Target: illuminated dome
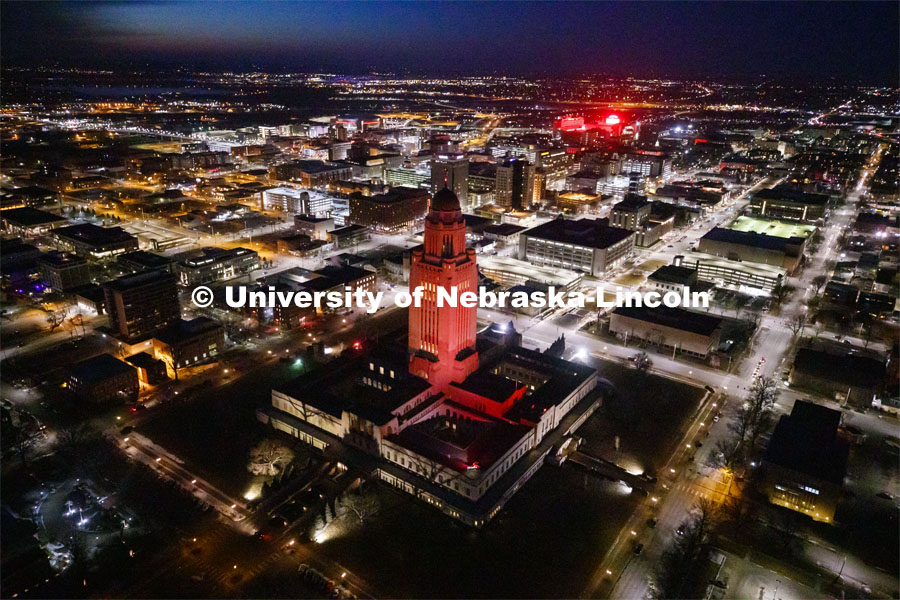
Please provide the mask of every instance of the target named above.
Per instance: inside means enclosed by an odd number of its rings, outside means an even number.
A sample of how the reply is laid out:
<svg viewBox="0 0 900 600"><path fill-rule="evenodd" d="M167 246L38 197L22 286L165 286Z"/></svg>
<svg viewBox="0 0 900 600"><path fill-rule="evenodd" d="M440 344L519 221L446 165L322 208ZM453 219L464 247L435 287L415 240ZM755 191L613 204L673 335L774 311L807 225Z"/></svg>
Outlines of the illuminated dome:
<svg viewBox="0 0 900 600"><path fill-rule="evenodd" d="M434 195L431 204L431 210L444 212L461 211L461 207L457 195L446 186Z"/></svg>
<svg viewBox="0 0 900 600"><path fill-rule="evenodd" d="M617 115L613 114L607 117L605 121L606 125L616 125L620 123L620 119Z"/></svg>

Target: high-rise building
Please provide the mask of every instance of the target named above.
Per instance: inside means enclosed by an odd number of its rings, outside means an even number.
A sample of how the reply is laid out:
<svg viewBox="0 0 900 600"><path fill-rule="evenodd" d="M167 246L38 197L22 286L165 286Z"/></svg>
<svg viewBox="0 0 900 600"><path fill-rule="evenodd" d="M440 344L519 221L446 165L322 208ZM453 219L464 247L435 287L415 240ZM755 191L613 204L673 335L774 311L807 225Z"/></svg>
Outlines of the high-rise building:
<svg viewBox="0 0 900 600"><path fill-rule="evenodd" d="M521 210L530 206L534 201L534 181L535 177L534 166L526 160L518 158L508 158L497 165L497 175L495 193L495 201L497 205L517 210Z"/></svg>
<svg viewBox="0 0 900 600"><path fill-rule="evenodd" d="M431 192L433 196L445 187L449 188L459 200L461 207L467 207L468 178L469 166L468 160L461 154L440 154L433 157L431 169Z"/></svg>
<svg viewBox="0 0 900 600"><path fill-rule="evenodd" d="M424 287L424 296L420 306L410 306L408 347L411 353L410 372L427 380L439 389L443 389L452 382L461 382L478 368L478 356L475 349L477 306L466 307L457 301L457 306L439 305L437 288L443 288L447 294L470 292L477 293L478 278L475 251L466 247L466 225L457 196L447 187L435 193L425 225L424 247L412 251L410 270L410 290Z"/></svg>
<svg viewBox="0 0 900 600"><path fill-rule="evenodd" d="M109 316L109 326L114 335L123 339L136 340L146 336L179 319L180 309L176 279L174 275L165 271L151 270L124 276L104 284L104 289L106 309Z"/></svg>

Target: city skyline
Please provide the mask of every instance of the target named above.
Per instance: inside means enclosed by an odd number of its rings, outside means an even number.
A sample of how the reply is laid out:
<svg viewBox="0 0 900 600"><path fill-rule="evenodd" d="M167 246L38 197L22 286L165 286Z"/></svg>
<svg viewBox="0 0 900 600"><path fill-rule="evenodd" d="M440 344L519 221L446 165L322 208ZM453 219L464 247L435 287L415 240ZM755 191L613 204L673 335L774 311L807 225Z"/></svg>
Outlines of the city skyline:
<svg viewBox="0 0 900 600"><path fill-rule="evenodd" d="M896 2L627 3L548 2L494 3L338 3L305 2L261 3L228 2L209 12L206 2L69 3L4 2L2 49L10 66L61 62L64 66L133 67L143 66L314 72L329 71L358 74L376 71L433 75L494 74L540 76L608 75L615 76L705 78L767 78L891 84L898 69L899 40L884 23L897 23L900 16ZM55 48L66 48L64 56L55 55Z"/></svg>

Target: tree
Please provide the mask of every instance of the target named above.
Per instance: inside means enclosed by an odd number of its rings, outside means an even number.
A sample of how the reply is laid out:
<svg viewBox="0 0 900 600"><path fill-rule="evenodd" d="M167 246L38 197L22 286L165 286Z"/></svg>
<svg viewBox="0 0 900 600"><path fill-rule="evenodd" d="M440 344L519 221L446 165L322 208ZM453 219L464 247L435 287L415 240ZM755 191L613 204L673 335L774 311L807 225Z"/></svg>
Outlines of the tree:
<svg viewBox="0 0 900 600"><path fill-rule="evenodd" d="M792 332L795 337L803 332L807 323L807 316L803 313L799 313L789 319L786 323L788 327Z"/></svg>
<svg viewBox="0 0 900 600"><path fill-rule="evenodd" d="M731 306L735 312L735 318L740 312L740 311L750 304L751 299L747 296L743 294L737 293L733 298L731 302Z"/></svg>
<svg viewBox="0 0 900 600"><path fill-rule="evenodd" d="M715 451L711 454L710 459L712 466L730 471L734 470L740 459L741 445L737 439L730 439L726 438L718 441L715 447Z"/></svg>
<svg viewBox="0 0 900 600"><path fill-rule="evenodd" d="M649 371L652 366L652 360L649 356L646 351L640 351L634 355L633 360L636 368L640 373L645 374Z"/></svg>
<svg viewBox="0 0 900 600"><path fill-rule="evenodd" d="M345 494L341 500L340 505L357 518L361 524L364 524L381 509L381 504L377 496L373 492L361 489Z"/></svg>
<svg viewBox="0 0 900 600"><path fill-rule="evenodd" d="M65 308L49 311L46 316L46 320L49 326L50 333L63 324L66 320L68 309Z"/></svg>
<svg viewBox="0 0 900 600"><path fill-rule="evenodd" d="M776 286L772 291L772 296L776 304L783 304L787 299L793 292L795 290L794 286L787 284L782 283Z"/></svg>
<svg viewBox="0 0 900 600"><path fill-rule="evenodd" d="M752 451L758 438L769 422L771 412L778 395L778 390L774 379L770 377L759 377L754 382L749 391L747 402L750 420L749 436L747 440L748 450Z"/></svg>
<svg viewBox="0 0 900 600"><path fill-rule="evenodd" d="M248 464L248 470L255 475L262 475L271 477L280 473L293 459L294 454L291 449L277 441L269 438L265 438L250 451L250 461Z"/></svg>
<svg viewBox="0 0 900 600"><path fill-rule="evenodd" d="M815 288L816 297L819 295L822 288L829 280L828 276L824 274L815 276L812 280L812 283Z"/></svg>
<svg viewBox="0 0 900 600"><path fill-rule="evenodd" d="M706 583L703 579L703 564L707 557L710 538L719 521L718 507L712 502L704 499L694 506L690 517L684 524L684 534L676 536L657 564L655 578L657 586L655 593L657 598L691 598L698 597L702 585Z"/></svg>

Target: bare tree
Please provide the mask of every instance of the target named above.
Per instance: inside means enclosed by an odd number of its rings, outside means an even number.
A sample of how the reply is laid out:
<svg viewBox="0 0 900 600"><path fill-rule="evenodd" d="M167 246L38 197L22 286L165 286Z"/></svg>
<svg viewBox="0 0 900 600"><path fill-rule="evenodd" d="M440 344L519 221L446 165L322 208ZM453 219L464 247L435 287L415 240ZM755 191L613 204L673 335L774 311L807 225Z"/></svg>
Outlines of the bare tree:
<svg viewBox="0 0 900 600"><path fill-rule="evenodd" d="M693 509L690 517L684 524L684 533L674 539L657 564L655 576L657 587L655 591L657 598L692 598L697 597L698 588L704 584L702 566L707 557L711 535L719 521L718 505L708 500L701 500Z"/></svg>
<svg viewBox="0 0 900 600"><path fill-rule="evenodd" d="M786 323L787 327L792 331L793 336L797 336L798 334L802 334L807 322L807 315L803 313L800 313L790 318Z"/></svg>
<svg viewBox="0 0 900 600"><path fill-rule="evenodd" d="M381 509L381 504L377 496L370 491L362 489L346 494L342 498L340 504L349 513L355 516L361 524L364 524Z"/></svg>
<svg viewBox="0 0 900 600"><path fill-rule="evenodd" d="M711 465L718 468L722 468L732 471L739 461L741 450L741 443L735 438L730 439L726 438L718 441L715 447L715 451L711 454L710 459Z"/></svg>
<svg viewBox="0 0 900 600"><path fill-rule="evenodd" d="M46 316L46 320L48 324L50 333L52 332L66 321L68 309L66 308L49 311Z"/></svg>
<svg viewBox="0 0 900 600"><path fill-rule="evenodd" d="M294 454L292 450L278 441L268 438L266 438L251 450L250 455L250 460L248 464L248 470L255 475L274 476L281 472L285 466L289 464L293 458Z"/></svg>
<svg viewBox="0 0 900 600"><path fill-rule="evenodd" d="M829 280L828 276L824 274L815 276L812 280L812 283L815 288L816 297L819 295L822 288Z"/></svg>

